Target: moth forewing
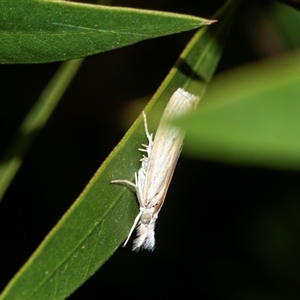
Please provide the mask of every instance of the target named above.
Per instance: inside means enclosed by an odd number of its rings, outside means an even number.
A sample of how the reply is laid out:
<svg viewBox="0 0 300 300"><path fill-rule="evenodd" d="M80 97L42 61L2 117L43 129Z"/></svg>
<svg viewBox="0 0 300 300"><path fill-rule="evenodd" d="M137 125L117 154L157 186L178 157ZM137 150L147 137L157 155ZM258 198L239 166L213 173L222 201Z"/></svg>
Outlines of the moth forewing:
<svg viewBox="0 0 300 300"><path fill-rule="evenodd" d="M164 200L176 166L179 157L181 152L185 133L179 128L170 124L170 119L183 115L195 108L200 99L199 97L189 93L182 89L178 89L171 97L169 102L166 107L156 133L151 151L151 155L148 168L145 179L144 187L144 193L143 197L146 201L148 207L154 205L158 207L154 212L159 212Z"/></svg>
<svg viewBox="0 0 300 300"><path fill-rule="evenodd" d="M145 179L145 186L148 186L148 188L144 190L144 194L143 198L148 200L148 206L155 205L155 213L159 211L162 205L164 200L170 183L176 166L177 161L181 152L182 147L182 143L184 135L183 135L173 139L173 145L167 145L170 143L165 143L165 148L160 150L165 150L166 148L167 152L162 152L156 164L149 164L149 167L147 175Z"/></svg>

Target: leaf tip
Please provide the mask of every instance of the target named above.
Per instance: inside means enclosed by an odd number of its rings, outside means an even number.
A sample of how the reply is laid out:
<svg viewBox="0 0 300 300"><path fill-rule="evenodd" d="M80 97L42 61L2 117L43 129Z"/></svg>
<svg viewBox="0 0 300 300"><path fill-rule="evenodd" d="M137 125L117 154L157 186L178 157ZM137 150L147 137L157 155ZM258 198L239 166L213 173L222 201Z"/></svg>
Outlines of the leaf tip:
<svg viewBox="0 0 300 300"><path fill-rule="evenodd" d="M218 20L207 20L207 25L210 25L214 23L218 22Z"/></svg>

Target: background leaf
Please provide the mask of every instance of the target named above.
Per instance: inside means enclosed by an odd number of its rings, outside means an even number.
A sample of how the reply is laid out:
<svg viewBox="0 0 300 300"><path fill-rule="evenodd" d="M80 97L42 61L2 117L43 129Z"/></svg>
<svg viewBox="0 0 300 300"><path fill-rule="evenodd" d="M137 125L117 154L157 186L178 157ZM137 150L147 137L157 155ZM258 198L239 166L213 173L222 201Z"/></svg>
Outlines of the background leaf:
<svg viewBox="0 0 300 300"><path fill-rule="evenodd" d="M300 41L298 31L300 24L300 16L299 11L294 9L290 6L275 2L272 6L272 8L270 11L270 18L276 27L281 37L281 41L284 41L284 47L288 49L291 48L300 48Z"/></svg>
<svg viewBox="0 0 300 300"><path fill-rule="evenodd" d="M285 168L300 169L300 109L299 96L300 70L298 64L300 58L299 53L295 52L285 57L270 60L264 63L255 64L226 73L215 79L198 112L179 123L187 129L188 134L185 149L189 154L232 162Z"/></svg>
<svg viewBox="0 0 300 300"><path fill-rule="evenodd" d="M67 60L90 55L126 46L143 40L194 29L210 23L211 21L191 16L126 8L121 8L68 2L64 1L38 1L34 0L12 1L0 0L0 9L2 16L0 22L1 32L0 63L41 63L54 61Z"/></svg>
<svg viewBox="0 0 300 300"><path fill-rule="evenodd" d="M63 63L54 75L42 93L21 124L15 137L2 156L0 160L0 201L17 173L28 150L38 134L46 124L67 88L83 62L83 59L78 59Z"/></svg>

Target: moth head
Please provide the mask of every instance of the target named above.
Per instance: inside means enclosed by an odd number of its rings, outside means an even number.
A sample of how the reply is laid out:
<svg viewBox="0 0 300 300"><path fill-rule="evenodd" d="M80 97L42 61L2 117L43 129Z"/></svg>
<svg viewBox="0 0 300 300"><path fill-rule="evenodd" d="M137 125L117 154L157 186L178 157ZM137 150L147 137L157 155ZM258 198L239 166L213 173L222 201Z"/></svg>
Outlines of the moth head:
<svg viewBox="0 0 300 300"><path fill-rule="evenodd" d="M151 222L152 218L152 214L148 212L149 213L144 213L142 214L140 219L143 224L149 224Z"/></svg>

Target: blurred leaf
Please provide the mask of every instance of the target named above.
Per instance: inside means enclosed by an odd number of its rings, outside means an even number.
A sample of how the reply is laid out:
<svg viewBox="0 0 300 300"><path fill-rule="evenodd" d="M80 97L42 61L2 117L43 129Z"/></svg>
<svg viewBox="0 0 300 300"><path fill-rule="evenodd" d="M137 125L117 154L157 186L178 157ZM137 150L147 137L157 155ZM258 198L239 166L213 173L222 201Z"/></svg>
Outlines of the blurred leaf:
<svg viewBox="0 0 300 300"><path fill-rule="evenodd" d="M277 28L280 33L289 47L298 48L300 47L299 29L300 27L300 12L286 5L282 4L278 2L274 2L272 8L270 12L271 14L270 16Z"/></svg>
<svg viewBox="0 0 300 300"><path fill-rule="evenodd" d="M76 74L84 59L78 59L76 60L68 61L63 63L56 72L38 99L21 124L15 137L7 148L5 152L0 159L0 202L3 196L19 169L22 163L22 161L27 151L30 147L36 136L45 125L52 114L62 96L68 87L70 83Z"/></svg>
<svg viewBox="0 0 300 300"><path fill-rule="evenodd" d="M0 63L39 63L72 59L86 56L122 47L148 39L194 29L210 23L212 21L196 17L171 13L124 8L58 1L44 1L32 0L12 1L0 0L0 9L1 13L0 24L1 31L0 58Z"/></svg>
<svg viewBox="0 0 300 300"><path fill-rule="evenodd" d="M187 131L187 137L185 145L185 152L194 156L205 157L224 161L265 166L296 169L300 168L300 65L300 53L296 52L285 56L279 57L265 62L261 62L226 73L215 79L210 86L210 89L197 112L179 122Z"/></svg>
<svg viewBox="0 0 300 300"><path fill-rule="evenodd" d="M291 6L294 7L299 10L300 9L300 5L299 1L295 0L281 0L281 2L286 3L286 4Z"/></svg>
<svg viewBox="0 0 300 300"><path fill-rule="evenodd" d="M134 193L124 186L109 184L112 179L124 179L133 180L135 171L139 170L141 154L138 149L146 140L142 119L138 118L119 144L101 166L83 192L18 273L10 282L0 297L2 299L64 299L86 281L117 249L126 237L138 212L137 200ZM231 23L235 5L228 1L216 17L220 20L214 25L199 30L187 46L175 66L171 71L145 110L148 118L150 131L153 132L166 105L172 93L179 87L183 87L194 93L203 93L217 65L225 39Z"/></svg>

